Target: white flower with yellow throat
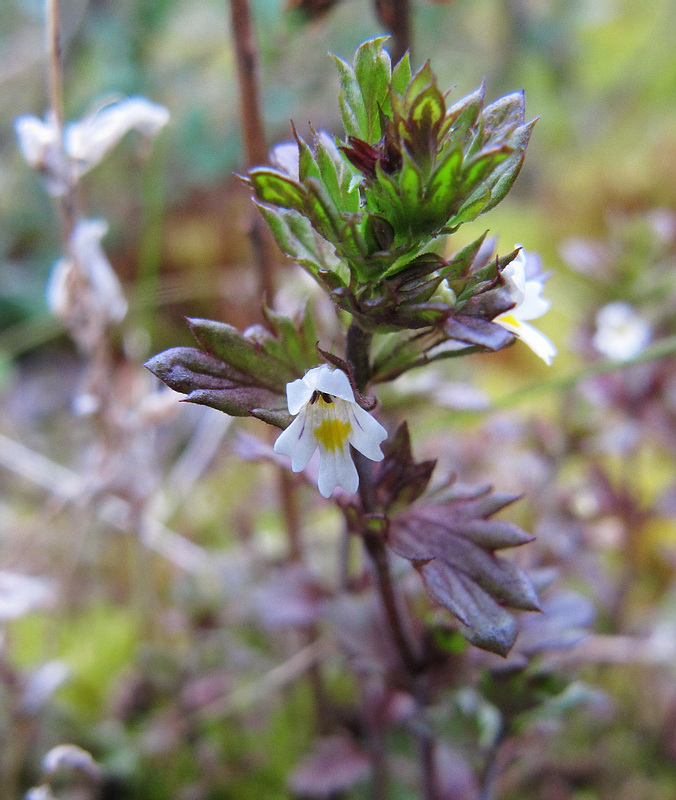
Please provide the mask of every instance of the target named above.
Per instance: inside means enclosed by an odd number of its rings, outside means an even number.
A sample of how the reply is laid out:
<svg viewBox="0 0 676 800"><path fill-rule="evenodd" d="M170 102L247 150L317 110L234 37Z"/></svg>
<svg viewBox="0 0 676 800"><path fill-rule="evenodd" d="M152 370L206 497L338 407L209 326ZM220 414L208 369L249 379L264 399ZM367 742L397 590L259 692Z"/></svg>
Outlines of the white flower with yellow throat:
<svg viewBox="0 0 676 800"><path fill-rule="evenodd" d="M543 279L539 273L534 276L528 273L539 272L539 263L536 270L533 263L538 257L521 249L517 257L502 270L501 275L515 304L513 308L493 319L493 321L518 337L537 355L544 360L547 365L551 366L553 358L557 353L556 347L547 336L528 322L547 313L551 305L550 301L542 297Z"/></svg>
<svg viewBox="0 0 676 800"><path fill-rule="evenodd" d="M286 430L277 439L274 446L275 452L289 456L293 472L300 472L307 466L315 451L319 449L319 468L318 487L321 495L328 498L339 485L348 493L355 493L359 484L359 477L350 452L350 445L374 462L384 458L380 445L388 437L385 428L357 403L348 377L343 371L323 365L308 371L303 378L290 382L286 388L289 413L296 417Z"/></svg>

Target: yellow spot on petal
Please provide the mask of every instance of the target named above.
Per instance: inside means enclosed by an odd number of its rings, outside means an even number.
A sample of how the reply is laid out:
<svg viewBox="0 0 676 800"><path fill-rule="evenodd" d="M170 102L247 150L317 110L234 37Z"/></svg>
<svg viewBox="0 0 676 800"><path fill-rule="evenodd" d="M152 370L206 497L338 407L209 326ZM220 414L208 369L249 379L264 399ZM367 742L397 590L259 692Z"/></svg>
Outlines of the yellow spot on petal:
<svg viewBox="0 0 676 800"><path fill-rule="evenodd" d="M503 322L509 325L511 325L517 328L521 327L521 322L515 317L511 314L507 314L505 315L501 315L495 322Z"/></svg>
<svg viewBox="0 0 676 800"><path fill-rule="evenodd" d="M327 450L335 450L342 449L346 439L351 431L351 425L338 419L324 419L314 431L315 439Z"/></svg>

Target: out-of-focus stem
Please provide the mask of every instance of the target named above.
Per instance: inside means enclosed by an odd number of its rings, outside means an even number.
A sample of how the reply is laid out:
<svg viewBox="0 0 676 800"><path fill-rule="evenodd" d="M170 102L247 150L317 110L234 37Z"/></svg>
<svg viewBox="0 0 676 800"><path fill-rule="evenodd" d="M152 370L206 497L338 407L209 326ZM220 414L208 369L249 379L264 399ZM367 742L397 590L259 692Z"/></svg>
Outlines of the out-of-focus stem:
<svg viewBox="0 0 676 800"><path fill-rule="evenodd" d="M260 85L258 52L253 27L249 0L230 0L231 25L236 57L236 63L240 97L240 126L248 167L264 164L267 160L267 150L260 106ZM261 293L265 304L271 304L274 296L274 253L269 235L261 217L257 214L252 221L250 237L258 267Z"/></svg>
<svg viewBox="0 0 676 800"><path fill-rule="evenodd" d="M289 549L288 557L290 561L298 562L302 560L302 547L296 487L295 482L286 469L280 467L278 473L278 486Z"/></svg>
<svg viewBox="0 0 676 800"><path fill-rule="evenodd" d="M375 0L375 6L377 17L390 33L392 37L390 52L393 62L398 62L407 52L411 52L411 13L410 0Z"/></svg>
<svg viewBox="0 0 676 800"><path fill-rule="evenodd" d="M478 800L496 800L496 786L500 771L498 760L501 747L508 735L508 725L506 721L502 719L499 729L496 734L487 756L480 792Z"/></svg>
<svg viewBox="0 0 676 800"><path fill-rule="evenodd" d="M70 161L66 158L64 143L64 126L63 57L61 35L61 9L60 0L46 0L45 12L48 61L47 78L49 105L56 129L57 144L63 168L70 171ZM61 222L61 233L64 250L68 253L70 237L78 218L77 190L70 173L66 177L66 190L56 203Z"/></svg>
<svg viewBox="0 0 676 800"><path fill-rule="evenodd" d="M46 21L47 49L49 62L48 73L48 86L49 104L55 119L60 143L63 144L64 109L62 76L63 72L63 58L61 42L61 17L60 0L46 0Z"/></svg>

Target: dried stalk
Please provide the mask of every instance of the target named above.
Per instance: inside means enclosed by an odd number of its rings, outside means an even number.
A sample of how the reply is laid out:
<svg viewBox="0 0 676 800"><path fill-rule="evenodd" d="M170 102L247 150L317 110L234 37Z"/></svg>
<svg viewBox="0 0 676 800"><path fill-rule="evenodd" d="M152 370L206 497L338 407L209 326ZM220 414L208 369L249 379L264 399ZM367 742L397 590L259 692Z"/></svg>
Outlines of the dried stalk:
<svg viewBox="0 0 676 800"><path fill-rule="evenodd" d="M235 50L240 99L240 118L241 132L248 168L263 164L267 161L267 150L262 119L260 99L259 57L253 28L251 10L248 0L230 0L231 26ZM269 233L260 215L256 214L251 223L250 234L251 243L258 269L261 296L265 305L271 305L274 297L275 289L275 267L274 252Z"/></svg>

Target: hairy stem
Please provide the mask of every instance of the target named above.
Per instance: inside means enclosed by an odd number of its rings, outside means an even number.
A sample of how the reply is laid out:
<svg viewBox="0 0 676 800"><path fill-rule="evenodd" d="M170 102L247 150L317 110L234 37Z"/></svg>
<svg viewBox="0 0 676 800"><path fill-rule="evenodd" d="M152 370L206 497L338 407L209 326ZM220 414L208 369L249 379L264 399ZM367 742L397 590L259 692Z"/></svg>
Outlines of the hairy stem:
<svg viewBox="0 0 676 800"><path fill-rule="evenodd" d="M230 0L231 26L234 42L240 98L240 120L241 132L248 167L264 164L267 160L267 149L261 111L260 92L259 60L249 0ZM274 252L269 234L262 218L257 213L251 222L250 239L259 271L260 291L265 305L270 305L273 299L275 286L274 273Z"/></svg>

